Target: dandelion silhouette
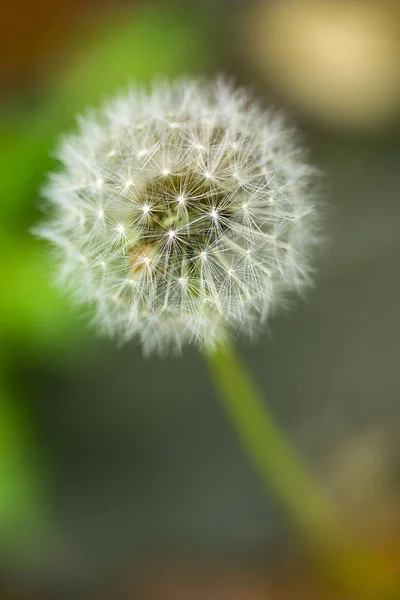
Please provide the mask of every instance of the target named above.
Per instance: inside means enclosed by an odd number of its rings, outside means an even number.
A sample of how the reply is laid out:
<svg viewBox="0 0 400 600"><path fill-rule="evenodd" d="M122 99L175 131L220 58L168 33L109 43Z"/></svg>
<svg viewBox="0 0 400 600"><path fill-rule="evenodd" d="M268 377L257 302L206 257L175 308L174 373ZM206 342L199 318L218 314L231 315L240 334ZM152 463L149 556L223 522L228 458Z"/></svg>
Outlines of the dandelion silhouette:
<svg viewBox="0 0 400 600"><path fill-rule="evenodd" d="M146 352L177 349L186 343L195 343L202 347L212 347L232 331L253 335L287 290L300 290L310 283L310 252L315 242L315 212L312 197L313 170L302 161L302 151L279 115L263 111L245 90L234 90L224 79L211 82L182 80L172 84L157 82L148 93L136 88L106 104L103 109L79 121L79 134L64 139L58 155L62 164L62 169L51 177L45 193L52 209L47 222L37 232L60 249L61 281L68 284L77 300L91 303L101 329L123 341L138 335Z"/></svg>

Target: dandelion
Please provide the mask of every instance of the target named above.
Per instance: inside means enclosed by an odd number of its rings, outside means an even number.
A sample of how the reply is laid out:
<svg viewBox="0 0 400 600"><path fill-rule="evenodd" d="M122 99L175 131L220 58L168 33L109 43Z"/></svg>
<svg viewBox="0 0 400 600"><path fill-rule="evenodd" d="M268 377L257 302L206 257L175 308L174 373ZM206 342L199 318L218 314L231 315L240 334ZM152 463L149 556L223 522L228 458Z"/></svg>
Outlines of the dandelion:
<svg viewBox="0 0 400 600"><path fill-rule="evenodd" d="M316 222L312 191L314 178L312 169L304 163L302 150L280 116L261 109L246 90L236 90L222 79L213 82L181 80L173 84L157 82L148 93L136 88L108 103L100 110L79 121L79 132L63 140L58 156L62 165L59 171L51 176L44 193L49 202L49 218L37 231L58 247L61 281L67 284L77 300L92 305L95 321L102 330L122 341L138 336L146 351L165 351L191 342L208 349L235 331L252 335L289 290L301 291L310 284L310 255L316 240Z"/></svg>
<svg viewBox="0 0 400 600"><path fill-rule="evenodd" d="M60 265L60 281L67 284L77 300L91 305L99 328L122 341L139 337L146 352L165 351L194 342L204 351L228 416L263 479L284 502L295 525L319 557L333 565L339 580L350 588L382 598L398 597L397 575L359 548L339 525L335 510L281 431L230 345L229 336L240 331L252 336L289 291L302 292L311 282L310 260L317 240L317 219L313 200L314 170L305 163L297 138L278 115L262 109L245 90L236 90L222 79L213 82L181 80L174 84L156 83L149 93L135 88L79 122L79 132L63 140L58 154L63 167L51 177L44 194L49 202L49 217L36 231L56 247Z"/></svg>

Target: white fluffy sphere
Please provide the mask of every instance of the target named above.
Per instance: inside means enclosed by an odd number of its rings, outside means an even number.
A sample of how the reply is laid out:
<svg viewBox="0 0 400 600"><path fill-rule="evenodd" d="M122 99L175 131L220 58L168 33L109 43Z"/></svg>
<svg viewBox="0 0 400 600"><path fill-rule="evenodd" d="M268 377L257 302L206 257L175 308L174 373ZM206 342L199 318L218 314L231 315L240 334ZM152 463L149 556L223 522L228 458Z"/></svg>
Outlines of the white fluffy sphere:
<svg viewBox="0 0 400 600"><path fill-rule="evenodd" d="M181 80L173 84L157 81L149 92L136 88L106 104L102 109L79 121L79 133L63 140L58 154L63 167L51 177L44 194L49 201L47 221L38 228L38 233L55 244L59 253L62 282L68 283L76 299L92 305L97 324L108 333L124 341L138 335L147 351L162 351L191 342L210 347L230 333L239 330L251 335L286 291L301 288L310 284L309 253L315 242L315 210L312 198L313 170L304 163L295 138L278 115L262 111L245 91L234 89L222 79L214 82Z"/></svg>

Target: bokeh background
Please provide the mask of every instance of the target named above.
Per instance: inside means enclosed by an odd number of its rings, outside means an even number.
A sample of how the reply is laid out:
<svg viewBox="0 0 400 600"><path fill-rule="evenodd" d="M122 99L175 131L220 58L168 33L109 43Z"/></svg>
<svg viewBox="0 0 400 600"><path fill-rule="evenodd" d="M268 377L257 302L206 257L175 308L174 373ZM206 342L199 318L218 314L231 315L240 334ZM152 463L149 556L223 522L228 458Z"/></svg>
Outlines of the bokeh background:
<svg viewBox="0 0 400 600"><path fill-rule="evenodd" d="M62 132L73 129L75 114L125 88L132 81L149 82L153 77L226 73L272 105L284 108L299 128L324 179L324 225L327 242L319 256L317 283L308 300L273 321L257 345L241 344L240 351L283 427L340 509L347 527L366 545L379 549L388 560L400 564L400 369L400 6L396 0L188 0L184 1L106 0L13 0L1 10L0 61L1 94L0 203L0 598L80 599L196 600L324 599L339 598L321 581L273 495L265 492L224 417L200 354L191 348L175 359L144 359L134 343L119 350L90 331L83 315L52 285L52 267L44 246L29 234L40 213L40 187L55 162L52 153Z"/></svg>

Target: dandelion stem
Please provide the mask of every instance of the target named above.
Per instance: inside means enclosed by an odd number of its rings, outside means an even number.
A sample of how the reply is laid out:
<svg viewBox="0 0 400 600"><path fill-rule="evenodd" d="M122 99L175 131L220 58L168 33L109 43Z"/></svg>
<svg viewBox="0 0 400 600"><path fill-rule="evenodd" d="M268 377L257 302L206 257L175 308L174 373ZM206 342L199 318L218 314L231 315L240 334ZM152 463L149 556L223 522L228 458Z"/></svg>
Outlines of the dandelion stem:
<svg viewBox="0 0 400 600"><path fill-rule="evenodd" d="M313 554L322 564L326 572L340 586L362 598L385 600L400 597L397 580L399 575L376 554L372 554L351 538L343 528L340 517L330 501L302 461L298 453L284 434L244 366L230 345L226 344L207 354L209 365L224 408L246 451L268 489L273 491L286 508L293 524Z"/></svg>

